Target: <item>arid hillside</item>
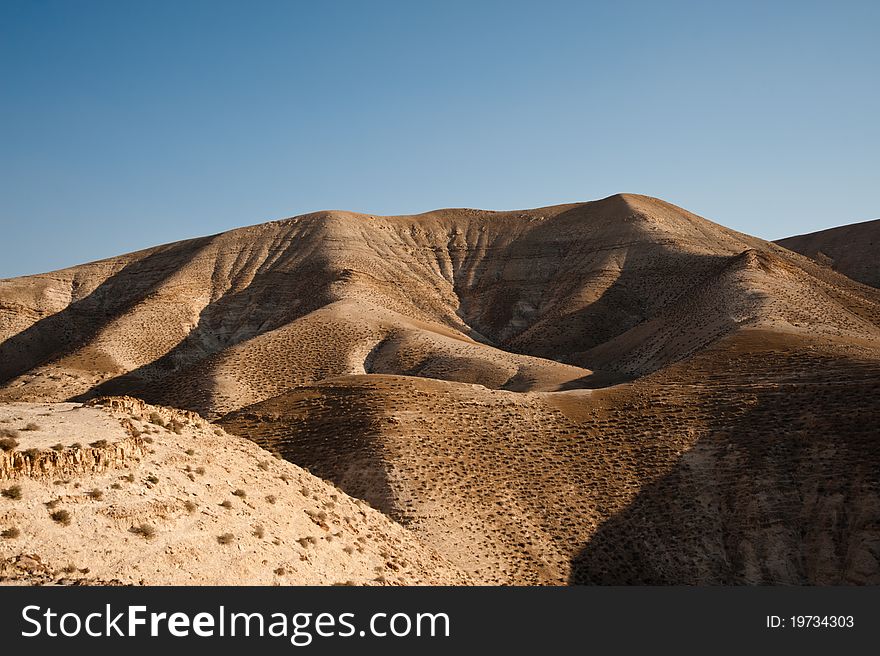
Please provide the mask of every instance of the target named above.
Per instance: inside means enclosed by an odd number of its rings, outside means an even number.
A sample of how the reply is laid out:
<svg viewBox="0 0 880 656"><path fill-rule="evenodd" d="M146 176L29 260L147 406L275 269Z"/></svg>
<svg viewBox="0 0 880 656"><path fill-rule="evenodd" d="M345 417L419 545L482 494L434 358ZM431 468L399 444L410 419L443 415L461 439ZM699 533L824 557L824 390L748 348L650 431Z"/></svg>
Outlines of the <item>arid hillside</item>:
<svg viewBox="0 0 880 656"><path fill-rule="evenodd" d="M212 417L276 396L294 386L338 376L370 373L427 377L514 391L549 391L598 386L644 375L690 355L745 326L876 340L880 297L806 258L764 241L731 231L662 201L641 196L619 195L594 202L514 212L443 210L417 216L381 217L327 211L165 246L47 274L0 282L0 397L9 400L84 400L100 394L135 394L153 402L187 408Z"/></svg>
<svg viewBox="0 0 880 656"><path fill-rule="evenodd" d="M79 584L346 584L359 585L464 584L468 579L384 515L292 464L276 458L249 441L230 436L191 413L150 406L131 398L104 398L88 404L0 404L0 430L4 434L0 456L0 583Z"/></svg>
<svg viewBox="0 0 880 656"><path fill-rule="evenodd" d="M328 211L264 224L39 275L0 281L0 409L21 424L26 409L82 402L115 394L141 399L105 402L135 432L153 429L143 412L191 418L198 457L223 461L206 491L183 436L165 430L139 457L135 477L159 477L159 496L122 503L137 508L111 526L125 539L103 548L122 553L140 540L126 531L153 519L172 552L157 551L148 582L190 582L192 568L171 572L179 544L221 560L231 552L214 538L232 519L220 503L227 499L243 514L227 532L245 537L257 520L279 542L242 537L245 582L366 582L384 566L383 582L750 584L878 584L880 575L880 292L788 248L735 232L658 199L617 194L599 201L512 212L452 209L396 218ZM64 493L88 519L81 532L111 530L100 504L122 493L112 486L122 471L99 479L103 502L47 482L28 482L35 502L7 521L38 531L57 529L42 507ZM177 507L195 492L210 499L211 513L198 526ZM348 517L358 525L341 545L355 548L359 561L336 560L337 533ZM384 536L380 551L357 551L358 536ZM290 510L251 501L286 492ZM306 554L294 576L279 580L272 572L294 566ZM134 581L108 568L90 576ZM77 462L91 462L100 456L85 448ZM38 446L51 457L51 437ZM269 451L294 464L265 458ZM239 487L247 496L228 498Z"/></svg>
<svg viewBox="0 0 880 656"><path fill-rule="evenodd" d="M224 417L220 425L279 453L389 514L482 583L557 584L562 582L615 584L880 583L880 454L877 427L880 416L880 350L747 328L690 359L632 383L602 389L547 393L510 393L466 384L396 376L350 376L303 387Z"/></svg>
<svg viewBox="0 0 880 656"><path fill-rule="evenodd" d="M812 233L782 239L775 242L784 247L814 259L855 280L874 287L880 287L880 219L837 227Z"/></svg>

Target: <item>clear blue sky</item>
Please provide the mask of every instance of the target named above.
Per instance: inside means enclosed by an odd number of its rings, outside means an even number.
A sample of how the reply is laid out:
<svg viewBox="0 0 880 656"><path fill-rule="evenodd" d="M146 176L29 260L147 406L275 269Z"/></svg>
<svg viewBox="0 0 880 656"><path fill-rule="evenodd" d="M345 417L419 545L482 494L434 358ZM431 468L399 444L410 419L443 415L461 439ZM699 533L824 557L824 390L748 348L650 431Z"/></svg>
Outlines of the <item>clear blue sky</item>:
<svg viewBox="0 0 880 656"><path fill-rule="evenodd" d="M321 209L346 209L380 214L413 213L447 206L509 209L594 199L622 191L656 195L739 230L772 239L880 216L880 2L478 2L359 2L85 1L0 0L0 277L45 271L166 242Z"/></svg>

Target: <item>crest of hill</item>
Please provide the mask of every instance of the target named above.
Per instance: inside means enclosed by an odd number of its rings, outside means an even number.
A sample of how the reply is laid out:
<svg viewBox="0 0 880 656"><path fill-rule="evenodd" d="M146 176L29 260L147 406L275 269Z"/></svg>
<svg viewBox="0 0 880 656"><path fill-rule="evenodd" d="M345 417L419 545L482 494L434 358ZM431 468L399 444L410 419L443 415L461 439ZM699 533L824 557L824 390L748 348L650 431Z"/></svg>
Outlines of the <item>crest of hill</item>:
<svg viewBox="0 0 880 656"><path fill-rule="evenodd" d="M0 282L0 397L8 400L67 399L126 393L207 413L223 413L269 398L297 385L341 375L372 373L415 375L514 391L546 391L605 385L608 381L642 376L686 357L745 326L877 340L879 295L781 247L723 227L661 200L621 193L598 201L518 211L440 210L419 215L384 217L343 212L320 212L164 246L55 272Z"/></svg>
<svg viewBox="0 0 880 656"><path fill-rule="evenodd" d="M880 287L880 219L876 219L778 240L778 244L820 262L853 279L876 288Z"/></svg>

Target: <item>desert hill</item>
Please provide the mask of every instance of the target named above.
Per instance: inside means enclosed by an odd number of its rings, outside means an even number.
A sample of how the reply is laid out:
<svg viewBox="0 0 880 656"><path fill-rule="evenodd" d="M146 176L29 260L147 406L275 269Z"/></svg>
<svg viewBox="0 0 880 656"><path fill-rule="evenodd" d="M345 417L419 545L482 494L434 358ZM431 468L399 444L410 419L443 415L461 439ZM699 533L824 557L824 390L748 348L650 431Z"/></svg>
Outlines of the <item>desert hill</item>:
<svg viewBox="0 0 880 656"><path fill-rule="evenodd" d="M89 404L0 404L0 427L20 444L0 451L0 582L12 583L119 584L463 584L469 580L390 519L290 463L277 459L247 440L230 436L192 413L150 406L131 398L103 398Z"/></svg>
<svg viewBox="0 0 880 656"><path fill-rule="evenodd" d="M812 233L781 239L775 243L814 259L855 280L874 287L880 287L880 219L837 227Z"/></svg>
<svg viewBox="0 0 880 656"><path fill-rule="evenodd" d="M616 195L600 201L514 212L443 210L416 216L382 217L325 211L160 247L52 273L0 281L0 393L6 400L83 400L99 394L130 394L214 416L278 395L293 386L335 376L365 374L413 375L517 391L544 391L597 386L650 373L695 352L746 326L877 339L880 295L776 245L722 227L662 201L635 195Z"/></svg>
<svg viewBox="0 0 880 656"><path fill-rule="evenodd" d="M194 422L206 418L340 487L342 498L363 499L395 521L382 529L414 540L410 549L446 564L446 572L479 583L822 583L880 583L880 457L877 428L880 412L880 292L787 248L725 228L656 198L625 194L591 202L511 212L451 209L410 216L383 217L345 212L321 212L158 247L57 272L0 281L0 403L81 402L112 393L193 412ZM256 467L246 458L229 466L229 477Z"/></svg>
<svg viewBox="0 0 880 656"><path fill-rule="evenodd" d="M302 387L224 417L220 423L228 431L247 436L388 513L482 583L723 584L743 583L832 584L880 582L880 503L877 420L880 415L880 349L756 329L744 329L690 359L629 384L600 389L547 393L514 393L453 382L394 376L349 376Z"/></svg>

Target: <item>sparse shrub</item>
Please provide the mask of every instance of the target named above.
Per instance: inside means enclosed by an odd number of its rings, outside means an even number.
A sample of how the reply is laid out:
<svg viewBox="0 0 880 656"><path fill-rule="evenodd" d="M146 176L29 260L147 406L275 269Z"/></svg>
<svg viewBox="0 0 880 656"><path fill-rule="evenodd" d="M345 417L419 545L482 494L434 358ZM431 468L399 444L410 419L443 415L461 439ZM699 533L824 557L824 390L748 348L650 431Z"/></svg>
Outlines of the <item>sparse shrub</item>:
<svg viewBox="0 0 880 656"><path fill-rule="evenodd" d="M135 477L133 473L130 473L127 475L121 478L127 482L132 483L135 481Z"/></svg>
<svg viewBox="0 0 880 656"><path fill-rule="evenodd" d="M94 448L104 448L108 446L108 444L107 440L101 439L90 443L90 446Z"/></svg>
<svg viewBox="0 0 880 656"><path fill-rule="evenodd" d="M17 440L11 437L2 437L0 440L0 450L5 451L11 451L15 449L19 444Z"/></svg>
<svg viewBox="0 0 880 656"><path fill-rule="evenodd" d="M63 451L65 447L60 443L54 444L51 448L56 451Z"/></svg>
<svg viewBox="0 0 880 656"><path fill-rule="evenodd" d="M160 479L154 474L150 474L146 479L147 482L154 485L158 484Z"/></svg>
<svg viewBox="0 0 880 656"><path fill-rule="evenodd" d="M259 539L263 539L265 535L265 530L263 526L259 525L255 527L253 535Z"/></svg>
<svg viewBox="0 0 880 656"><path fill-rule="evenodd" d="M265 498L267 502L271 504L275 504L277 500L276 496L274 495L267 495Z"/></svg>
<svg viewBox="0 0 880 656"><path fill-rule="evenodd" d="M154 442L154 438L150 436L147 436L143 438L143 441L148 444L153 444Z"/></svg>
<svg viewBox="0 0 880 656"><path fill-rule="evenodd" d="M22 493L20 485L15 485L3 490L0 493L4 497L13 500L17 500L22 497Z"/></svg>
<svg viewBox="0 0 880 656"><path fill-rule="evenodd" d="M3 427L5 428L0 428L0 438L7 438L16 439L20 436L18 431L14 429Z"/></svg>
<svg viewBox="0 0 880 656"><path fill-rule="evenodd" d="M226 509L230 509L234 506L230 500L224 500L223 502L219 504L222 507Z"/></svg>
<svg viewBox="0 0 880 656"><path fill-rule="evenodd" d="M64 567L62 571L67 574L72 574L76 572L77 572L77 567L71 563L68 564L68 565Z"/></svg>
<svg viewBox="0 0 880 656"><path fill-rule="evenodd" d="M285 574L286 570L282 567L279 567L274 570L275 575L281 576Z"/></svg>
<svg viewBox="0 0 880 656"><path fill-rule="evenodd" d="M197 508L197 504L191 500L187 500L184 504L185 509L191 514L195 512Z"/></svg>
<svg viewBox="0 0 880 656"><path fill-rule="evenodd" d="M20 430L25 431L36 431L40 430L40 426L33 422L29 422L25 427Z"/></svg>
<svg viewBox="0 0 880 656"><path fill-rule="evenodd" d="M71 448L77 449L81 449L83 448L81 443L77 442L71 444Z"/></svg>
<svg viewBox="0 0 880 656"><path fill-rule="evenodd" d="M195 455L195 450L191 448L190 448L185 451L185 453L186 455L191 456Z"/></svg>
<svg viewBox="0 0 880 656"><path fill-rule="evenodd" d="M146 523L142 523L137 526L132 526L129 531L146 539L152 539L156 534L156 529L151 525Z"/></svg>
<svg viewBox="0 0 880 656"><path fill-rule="evenodd" d="M32 459L36 459L40 455L41 451L36 448L30 448L23 451L22 453L28 457Z"/></svg>
<svg viewBox="0 0 880 656"><path fill-rule="evenodd" d="M7 539L14 539L18 538L21 534L20 530L16 527L11 527L0 532L0 537Z"/></svg>
<svg viewBox="0 0 880 656"><path fill-rule="evenodd" d="M205 468L200 466L195 469L195 473L199 475L204 475L205 473Z"/></svg>
<svg viewBox="0 0 880 656"><path fill-rule="evenodd" d="M85 494L91 499L97 501L102 500L104 495L100 489L94 488Z"/></svg>
<svg viewBox="0 0 880 656"><path fill-rule="evenodd" d="M111 489L117 490L122 488L121 484L117 482L115 482L110 485Z"/></svg>
<svg viewBox="0 0 880 656"><path fill-rule="evenodd" d="M51 519L56 522L64 526L70 525L71 521L71 515L68 510L61 509L55 511L50 514Z"/></svg>
<svg viewBox="0 0 880 656"><path fill-rule="evenodd" d="M223 430L219 428L215 428L214 430L214 434L219 436L222 435L223 435Z"/></svg>
<svg viewBox="0 0 880 656"><path fill-rule="evenodd" d="M244 490L239 488L239 489L234 490L232 493L233 495L241 498L245 498L247 496L245 491Z"/></svg>
<svg viewBox="0 0 880 656"><path fill-rule="evenodd" d="M60 499L54 499L44 503L47 509L51 510L55 508L60 503Z"/></svg>
<svg viewBox="0 0 880 656"><path fill-rule="evenodd" d="M269 461L261 461L257 464L258 468L264 471L268 470L270 468L270 464Z"/></svg>
<svg viewBox="0 0 880 656"><path fill-rule="evenodd" d="M343 548L343 550L346 554L350 555L354 552L354 548L351 546L347 546Z"/></svg>
<svg viewBox="0 0 880 656"><path fill-rule="evenodd" d="M225 545L231 544L234 540L234 535L231 533L225 533L217 537L218 544Z"/></svg>
<svg viewBox="0 0 880 656"><path fill-rule="evenodd" d="M149 422L155 425L165 427L165 422L161 415L157 412L153 411L149 416Z"/></svg>
<svg viewBox="0 0 880 656"><path fill-rule="evenodd" d="M183 423L176 419L173 419L171 423L171 430L177 434L182 434L184 425Z"/></svg>

